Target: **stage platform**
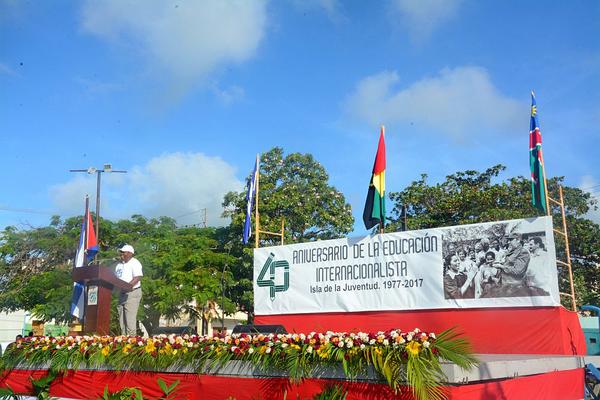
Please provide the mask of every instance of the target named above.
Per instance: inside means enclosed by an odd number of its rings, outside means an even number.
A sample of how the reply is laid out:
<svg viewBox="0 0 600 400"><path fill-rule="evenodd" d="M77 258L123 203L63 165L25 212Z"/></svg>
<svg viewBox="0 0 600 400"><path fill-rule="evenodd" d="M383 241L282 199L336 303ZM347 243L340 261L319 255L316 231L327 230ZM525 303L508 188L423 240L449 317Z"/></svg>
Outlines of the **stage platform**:
<svg viewBox="0 0 600 400"><path fill-rule="evenodd" d="M232 361L220 369L206 369L201 375L185 369L168 369L163 372L128 372L97 369L81 369L56 378L51 387L50 394L55 397L66 399L86 399L99 397L107 385L111 392L126 387L139 387L147 398L159 398L162 394L158 388L156 379L160 378L169 383L179 380L178 399L281 399L285 398L310 399L328 384L341 382L348 390L347 400L411 399L410 391L406 390L395 396L381 379L373 373L360 376L351 382L346 380L341 368L326 368L315 370L311 377L296 385L290 384L285 371L264 371L245 361ZM443 363L443 371L447 377L446 386L449 399L554 399L559 400L580 399L584 398L584 366L589 362L600 365L600 356L503 355L495 354L481 354L479 366L470 371L463 371L453 363ZM0 380L0 387L9 386L19 393L32 394L29 376L39 377L45 375L45 369L32 370L14 370Z"/></svg>

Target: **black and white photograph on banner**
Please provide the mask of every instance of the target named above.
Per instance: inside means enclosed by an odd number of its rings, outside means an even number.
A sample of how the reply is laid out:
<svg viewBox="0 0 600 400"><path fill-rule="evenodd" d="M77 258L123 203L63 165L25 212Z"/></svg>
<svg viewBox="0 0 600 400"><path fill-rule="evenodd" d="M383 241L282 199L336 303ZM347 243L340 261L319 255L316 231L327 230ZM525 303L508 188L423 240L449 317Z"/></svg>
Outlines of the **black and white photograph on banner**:
<svg viewBox="0 0 600 400"><path fill-rule="evenodd" d="M550 267L546 242L546 233L542 231L524 231L519 221L498 223L489 225L472 225L445 230L442 236L442 252L444 263L443 273L444 295L446 299L468 299L516 297L549 296L548 286L550 282Z"/></svg>

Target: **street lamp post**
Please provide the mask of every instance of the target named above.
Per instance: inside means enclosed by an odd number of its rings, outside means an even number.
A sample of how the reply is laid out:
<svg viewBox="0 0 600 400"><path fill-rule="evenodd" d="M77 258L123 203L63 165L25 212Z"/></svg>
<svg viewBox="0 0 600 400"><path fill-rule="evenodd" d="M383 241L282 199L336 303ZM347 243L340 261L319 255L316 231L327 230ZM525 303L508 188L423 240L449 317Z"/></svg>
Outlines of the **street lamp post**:
<svg viewBox="0 0 600 400"><path fill-rule="evenodd" d="M84 172L90 174L97 174L97 181L96 204L96 224L95 229L96 239L98 243L100 242L99 231L100 216L100 212L101 174L104 173L128 173L124 170L114 170L111 164L104 164L103 168L101 169L93 167L90 167L86 169L73 169L69 172Z"/></svg>

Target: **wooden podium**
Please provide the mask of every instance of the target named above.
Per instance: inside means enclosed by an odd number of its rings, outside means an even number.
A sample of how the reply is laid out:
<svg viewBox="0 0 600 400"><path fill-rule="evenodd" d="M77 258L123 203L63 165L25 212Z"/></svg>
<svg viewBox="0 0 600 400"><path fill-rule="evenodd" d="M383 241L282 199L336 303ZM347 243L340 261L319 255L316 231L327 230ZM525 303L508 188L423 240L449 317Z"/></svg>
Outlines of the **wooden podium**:
<svg viewBox="0 0 600 400"><path fill-rule="evenodd" d="M111 305L112 289L116 288L128 291L132 289L131 285L115 276L112 267L104 266L97 264L93 264L83 267L75 268L72 273L72 278L74 282L84 282L86 289L83 334L88 334L109 335L110 325Z"/></svg>

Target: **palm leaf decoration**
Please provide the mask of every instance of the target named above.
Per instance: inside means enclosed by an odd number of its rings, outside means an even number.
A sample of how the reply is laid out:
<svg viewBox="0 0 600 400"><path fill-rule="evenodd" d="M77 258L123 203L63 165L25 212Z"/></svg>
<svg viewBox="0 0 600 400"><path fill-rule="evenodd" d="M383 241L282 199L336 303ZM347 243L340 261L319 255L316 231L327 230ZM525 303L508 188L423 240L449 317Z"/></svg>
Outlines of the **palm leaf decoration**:
<svg viewBox="0 0 600 400"><path fill-rule="evenodd" d="M442 368L442 362L451 362L466 370L477 364L468 341L453 328L443 332L437 337L432 333L427 334L416 329L410 333L397 330L373 333L336 333L332 332L303 334L253 335L244 334L219 337L160 335L151 338L94 336L23 339L7 349L0 359L0 372L16 368L44 367L53 374L62 373L80 368L104 368L114 370L151 371L185 368L204 374L215 374L231 361L238 360L250 362L268 375L269 371L285 371L292 383L297 383L308 377L316 376L326 368L337 367L342 369L347 380L352 380L361 375L368 376L374 371L396 392L409 389L416 398L438 400L446 398L444 387L445 378ZM346 395L340 392L340 399Z"/></svg>

